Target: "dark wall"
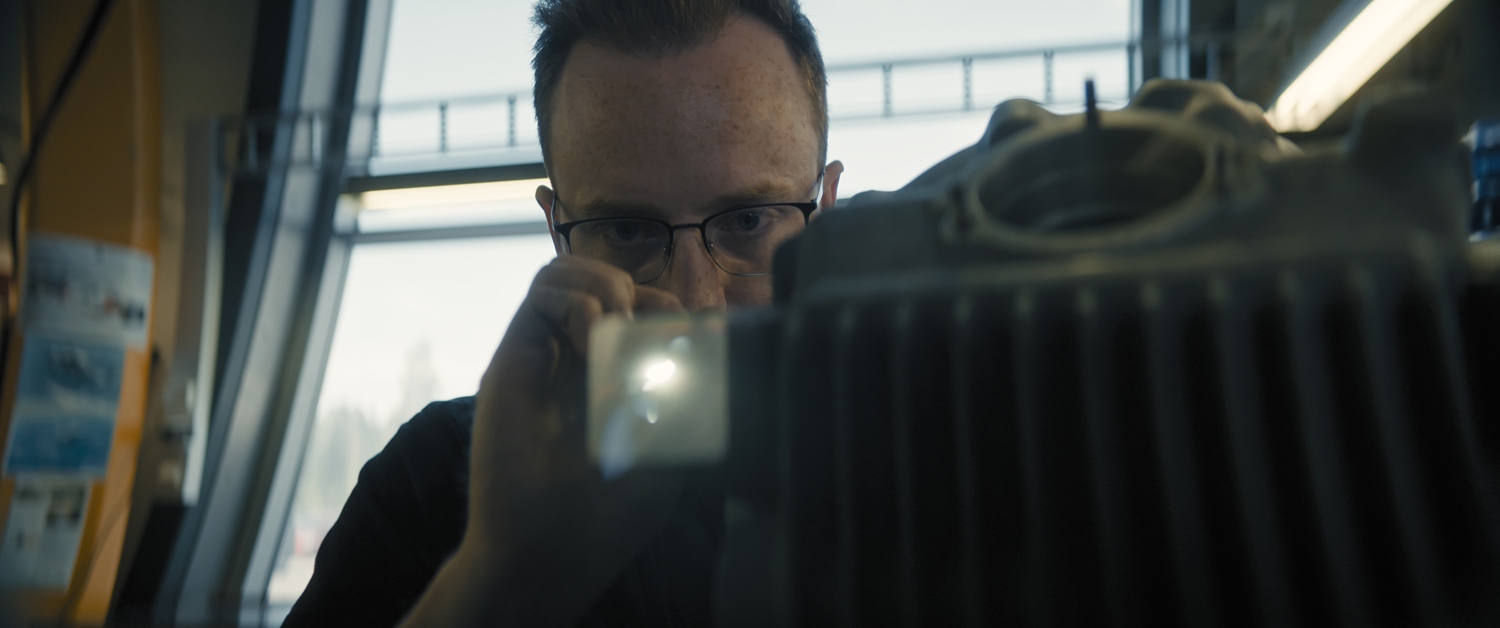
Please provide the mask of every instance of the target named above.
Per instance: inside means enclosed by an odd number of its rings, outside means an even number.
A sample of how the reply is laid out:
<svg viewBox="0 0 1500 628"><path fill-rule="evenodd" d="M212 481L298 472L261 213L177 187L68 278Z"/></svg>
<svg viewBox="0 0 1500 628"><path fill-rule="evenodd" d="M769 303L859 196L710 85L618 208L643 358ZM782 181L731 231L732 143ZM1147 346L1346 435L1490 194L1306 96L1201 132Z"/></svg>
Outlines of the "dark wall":
<svg viewBox="0 0 1500 628"><path fill-rule="evenodd" d="M1298 138L1313 140L1341 135L1348 130L1360 101L1383 90L1413 87L1424 89L1452 104L1464 124L1486 115L1500 115L1500 23L1500 3L1493 0L1456 0L1320 129ZM1192 0L1193 35L1208 40L1220 37L1224 42L1220 78L1241 97L1266 107L1306 58L1320 28L1343 2L1339 0ZM1201 50L1194 57L1194 78L1205 78L1207 73ZM1151 6L1160 0L1143 1L1143 18L1151 19Z"/></svg>
<svg viewBox="0 0 1500 628"><path fill-rule="evenodd" d="M1234 35L1235 62L1230 85L1239 96L1266 106L1274 98L1284 79L1284 73L1305 51L1309 41L1341 2L1337 0L1234 0L1233 21L1231 25Z"/></svg>

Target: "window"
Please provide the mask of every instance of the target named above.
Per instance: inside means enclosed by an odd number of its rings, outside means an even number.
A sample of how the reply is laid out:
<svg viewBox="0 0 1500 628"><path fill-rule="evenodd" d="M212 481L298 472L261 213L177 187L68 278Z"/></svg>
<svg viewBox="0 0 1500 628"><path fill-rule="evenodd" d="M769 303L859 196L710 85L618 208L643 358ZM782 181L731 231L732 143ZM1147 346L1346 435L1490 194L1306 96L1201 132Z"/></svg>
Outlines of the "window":
<svg viewBox="0 0 1500 628"><path fill-rule="evenodd" d="M829 73L830 133L828 157L846 162L841 197L872 189L897 189L934 163L979 139L993 105L1009 97L1029 97L1062 112L1081 108L1084 78L1096 78L1104 106L1121 106L1129 94L1129 0L1059 0L1043 3L1020 0L803 0L804 9L817 29ZM369 165L372 174L436 168L461 168L540 160L530 93L531 1L398 0L395 5L383 80L377 149ZM989 59L984 54L1035 48L1035 54ZM1112 50L1066 51L1072 45L1108 43ZM949 63L911 64L907 60L952 56ZM963 56L979 56L969 66L967 91ZM1063 47L1048 61L1042 50ZM892 62L888 76L880 65Z"/></svg>
<svg viewBox="0 0 1500 628"><path fill-rule="evenodd" d="M903 65L900 60L946 56L957 57L1002 51L1112 42L1120 44L1116 50L1081 53L1056 53L1052 63L1053 110L1067 113L1081 108L1084 78L1095 78L1105 105L1122 106L1129 93L1126 44L1129 34L1130 0L1055 0L1037 3L1024 0L801 0L806 13L816 28L829 73L830 131L828 157L843 161L846 168L839 190L842 199L869 189L890 190L899 188L937 162L979 140L994 105L1006 99L1020 96L1046 103L1046 65L1042 54L992 60L974 60L970 69L970 110L964 111L963 63ZM894 62L890 77L890 117L885 116L885 93L881 62ZM871 63L865 70L839 70L845 65Z"/></svg>
<svg viewBox="0 0 1500 628"><path fill-rule="evenodd" d="M267 595L270 607L289 606L299 596L312 574L314 556L323 537L337 518L366 461L381 450L399 427L429 402L474 394L488 362L535 275L555 254L550 236L544 234L356 244L352 249L334 333L310 437ZM443 211L439 208L404 209L408 212Z"/></svg>

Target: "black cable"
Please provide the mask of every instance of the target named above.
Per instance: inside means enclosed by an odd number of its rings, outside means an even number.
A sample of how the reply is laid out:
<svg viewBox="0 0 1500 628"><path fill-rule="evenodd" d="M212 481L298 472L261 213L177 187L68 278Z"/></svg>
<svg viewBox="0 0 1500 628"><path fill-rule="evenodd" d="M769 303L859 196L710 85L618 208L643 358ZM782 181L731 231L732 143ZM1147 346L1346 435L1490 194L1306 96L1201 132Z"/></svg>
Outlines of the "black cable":
<svg viewBox="0 0 1500 628"><path fill-rule="evenodd" d="M78 75L84 62L96 41L106 16L115 0L97 0L83 32L49 100L32 132L29 151L22 158L10 191L9 238L12 272L18 285L20 268L19 249L20 204L22 192L31 172L36 158L60 106Z"/></svg>

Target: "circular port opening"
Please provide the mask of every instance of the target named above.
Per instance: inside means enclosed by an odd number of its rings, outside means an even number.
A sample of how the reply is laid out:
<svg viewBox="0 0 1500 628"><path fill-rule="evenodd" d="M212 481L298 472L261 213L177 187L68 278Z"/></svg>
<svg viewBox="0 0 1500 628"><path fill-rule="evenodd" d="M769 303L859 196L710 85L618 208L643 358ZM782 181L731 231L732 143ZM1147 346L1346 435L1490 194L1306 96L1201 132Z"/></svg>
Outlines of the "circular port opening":
<svg viewBox="0 0 1500 628"><path fill-rule="evenodd" d="M988 213L1014 229L1039 234L1072 234L1101 231L1133 224L1155 216L1190 195L1206 172L1206 158L1200 146L1180 138L1148 129L1115 127L1089 130L1057 137L1027 148L1012 156L996 174L979 186L977 199Z"/></svg>

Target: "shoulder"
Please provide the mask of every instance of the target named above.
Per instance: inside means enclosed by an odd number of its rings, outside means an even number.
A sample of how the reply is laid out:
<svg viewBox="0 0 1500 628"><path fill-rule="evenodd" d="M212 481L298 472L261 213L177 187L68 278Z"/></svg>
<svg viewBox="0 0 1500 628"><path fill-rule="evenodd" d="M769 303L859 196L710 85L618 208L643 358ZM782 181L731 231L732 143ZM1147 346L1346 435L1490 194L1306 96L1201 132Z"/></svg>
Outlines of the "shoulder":
<svg viewBox="0 0 1500 628"><path fill-rule="evenodd" d="M383 450L365 464L340 516L323 541L317 555L314 575L283 626L347 625L394 626L422 593L431 577L461 541L467 517L468 454L472 431L474 400L468 397L432 403L403 425Z"/></svg>
<svg viewBox="0 0 1500 628"><path fill-rule="evenodd" d="M467 519L468 465L473 416L472 397L432 403L403 425L382 451L366 462L337 522L329 532L319 552L318 569L323 569L325 562L344 562L349 552L359 553L377 546L401 546L411 560L425 568L435 570L460 541Z"/></svg>
<svg viewBox="0 0 1500 628"><path fill-rule="evenodd" d="M415 440L451 440L460 441L466 445L471 440L475 405L475 397L470 396L430 403L400 428L392 443L398 439Z"/></svg>
<svg viewBox="0 0 1500 628"><path fill-rule="evenodd" d="M470 396L430 403L400 428L385 449L390 450L393 445L398 447L423 446L462 446L466 451L471 441L474 418L475 398Z"/></svg>
<svg viewBox="0 0 1500 628"><path fill-rule="evenodd" d="M407 510L414 504L420 511L445 519L466 514L469 454L474 416L474 397L463 398L431 403L402 426L382 451L369 461L360 474L359 484L407 503L388 505L394 510Z"/></svg>
<svg viewBox="0 0 1500 628"><path fill-rule="evenodd" d="M363 519L402 535L411 535L429 550L423 561L440 563L451 548L445 546L460 537L466 520L469 459L474 410L474 398L466 397L430 404L403 425L382 450L364 465L339 523L350 517L352 508L362 509L365 517L351 518L350 524Z"/></svg>

